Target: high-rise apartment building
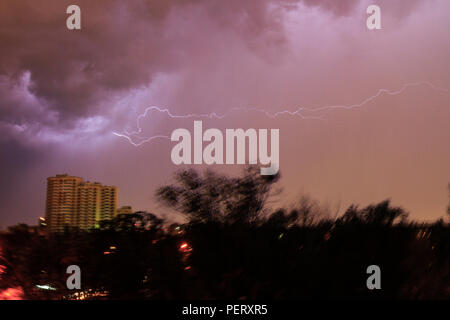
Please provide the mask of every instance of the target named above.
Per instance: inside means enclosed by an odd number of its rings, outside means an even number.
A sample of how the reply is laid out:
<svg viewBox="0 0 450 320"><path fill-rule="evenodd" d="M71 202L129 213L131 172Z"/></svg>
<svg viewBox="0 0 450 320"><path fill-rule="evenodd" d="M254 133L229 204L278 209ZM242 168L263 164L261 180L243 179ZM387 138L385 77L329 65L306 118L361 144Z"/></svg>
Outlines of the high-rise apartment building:
<svg viewBox="0 0 450 320"><path fill-rule="evenodd" d="M101 201L100 220L108 220L112 219L115 215L116 214L117 198L117 188L113 186L102 186L101 195Z"/></svg>
<svg viewBox="0 0 450 320"><path fill-rule="evenodd" d="M98 183L83 182L78 186L77 201L75 212L76 226L82 229L88 229L97 226L97 223L100 219L101 199L101 195L102 185Z"/></svg>
<svg viewBox="0 0 450 320"><path fill-rule="evenodd" d="M97 182L93 183L89 182L84 182L80 177L74 177L64 174L48 178L47 193L46 218L49 232L62 232L66 227L77 228L87 230L93 228L98 227L101 220L107 220L112 219L115 215L117 200L117 188L113 186L105 186Z"/></svg>
<svg viewBox="0 0 450 320"><path fill-rule="evenodd" d="M64 175L55 175L57 176L47 178L46 218L48 229L52 232L64 231L64 226L74 226L76 223L74 219L75 217L75 211L77 200L78 185L82 182L81 178Z"/></svg>

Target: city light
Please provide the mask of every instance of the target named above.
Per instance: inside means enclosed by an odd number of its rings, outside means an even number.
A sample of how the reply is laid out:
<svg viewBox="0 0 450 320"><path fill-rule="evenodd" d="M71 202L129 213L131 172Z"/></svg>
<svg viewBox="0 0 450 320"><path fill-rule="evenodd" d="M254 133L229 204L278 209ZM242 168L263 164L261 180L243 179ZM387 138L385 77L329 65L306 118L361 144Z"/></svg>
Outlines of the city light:
<svg viewBox="0 0 450 320"><path fill-rule="evenodd" d="M188 244L187 243L183 243L180 247L182 249L189 247L188 246Z"/></svg>
<svg viewBox="0 0 450 320"><path fill-rule="evenodd" d="M192 251L192 247L186 242L184 242L179 246L179 250L184 253L188 253L188 252Z"/></svg>
<svg viewBox="0 0 450 320"><path fill-rule="evenodd" d="M37 288L44 290L49 290L54 291L57 289L55 288L54 288L49 285L36 285Z"/></svg>
<svg viewBox="0 0 450 320"><path fill-rule="evenodd" d="M2 291L0 291L0 300L22 300L23 298L23 292L22 288L18 287L19 288L9 288Z"/></svg>

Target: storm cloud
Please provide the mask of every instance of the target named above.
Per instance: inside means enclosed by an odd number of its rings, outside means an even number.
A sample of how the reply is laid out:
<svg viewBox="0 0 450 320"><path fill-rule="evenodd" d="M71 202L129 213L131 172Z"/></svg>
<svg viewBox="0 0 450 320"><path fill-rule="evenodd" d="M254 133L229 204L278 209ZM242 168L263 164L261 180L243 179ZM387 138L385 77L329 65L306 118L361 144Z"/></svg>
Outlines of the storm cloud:
<svg viewBox="0 0 450 320"><path fill-rule="evenodd" d="M111 133L137 129L136 118L151 104L170 108L175 114L219 112L224 113L236 107L256 107L273 112L328 105L351 105L377 93L380 88L399 89L406 82L429 81L441 87L450 87L450 80L447 60L450 53L448 12L450 7L446 1L285 0L237 1L184 0L120 1L77 1L82 13L82 30L66 29L66 9L73 1L57 0L27 1L0 1L0 139L2 172L9 178L0 183L1 190L16 190L17 198L4 191L0 197L9 213L2 213L0 224L32 220L43 211L45 177L64 171L119 186L122 191L121 201L153 210L151 194L154 187L164 181L175 168L168 162L169 146L146 145L137 149ZM430 149L430 159L416 164L427 190L434 186L426 197L428 206L409 200L417 196L422 190L406 190L396 181L406 178L390 172L393 187L387 191L419 216L425 218L439 216L439 207L445 207L445 184L450 169L440 162L450 157L443 148L450 135L439 121L448 115L448 95L427 86L417 86L390 100L376 100L365 109L371 116L365 119L361 113L335 112L328 114L327 121L335 121L325 127L321 121L310 122L284 117L274 120L258 115L244 113L223 121L210 122L211 126L246 127L252 126L281 127L282 144L291 146L282 158L281 172L287 171L297 178L284 182L292 190L304 187L320 197L338 201L344 197L330 179L331 172L350 172L352 165L359 180L386 173L388 163L379 166L366 156L378 147L392 163L400 159L384 134L365 131L367 141L363 143L355 138L364 127L379 132L387 122L412 135L415 131L403 120L411 114L417 119L429 119L426 123L417 122L426 138L419 146L406 143L404 154L415 154L416 150ZM191 125L190 121L170 121L165 114L153 114L142 120L142 135L168 134L172 128ZM371 196L382 197L379 181L364 181L354 183L367 183L367 193L360 193L354 185L343 186L345 199L368 202ZM381 5L383 30L371 34L365 27L366 7L373 2ZM29 203L16 207L17 199L25 195L19 186L27 181L40 190ZM310 169L305 173L290 159L298 159ZM323 162L322 154L336 161ZM15 188L7 184L16 176ZM155 154L154 147L162 150Z"/></svg>

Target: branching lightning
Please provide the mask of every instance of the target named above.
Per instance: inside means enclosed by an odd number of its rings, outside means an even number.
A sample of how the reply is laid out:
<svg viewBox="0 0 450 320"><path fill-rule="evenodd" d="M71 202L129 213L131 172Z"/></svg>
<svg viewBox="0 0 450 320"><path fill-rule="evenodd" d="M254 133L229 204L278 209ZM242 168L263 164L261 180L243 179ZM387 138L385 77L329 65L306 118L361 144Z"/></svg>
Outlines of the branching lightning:
<svg viewBox="0 0 450 320"><path fill-rule="evenodd" d="M166 135L156 135L148 137L142 137L141 134L143 130L141 126L141 120L145 118L152 112L157 112L166 114L169 118L176 119L198 118L222 119L230 116L235 113L242 112L256 112L261 113L270 118L276 118L283 115L294 116L298 117L303 120L325 120L323 117L329 112L335 110L348 110L360 108L380 97L386 95L394 96L401 94L410 87L427 86L436 91L446 92L450 92L450 89L437 86L428 81L421 81L423 82L407 83L403 85L397 90L379 89L376 94L366 98L358 103L350 105L337 105L323 106L311 108L305 107L300 107L293 111L289 110L283 110L275 112L270 112L264 109L259 108L239 107L230 109L228 112L221 114L214 112L202 114L190 114L178 115L172 114L170 110L166 108L162 108L155 106L148 107L142 114L137 117L136 124L137 130L132 132L124 131L124 133L113 132L114 135L121 137L127 140L133 145L137 147L143 144L156 139L171 139ZM306 116L305 113L312 114L317 114L314 116ZM138 142L133 141L133 137L141 140Z"/></svg>

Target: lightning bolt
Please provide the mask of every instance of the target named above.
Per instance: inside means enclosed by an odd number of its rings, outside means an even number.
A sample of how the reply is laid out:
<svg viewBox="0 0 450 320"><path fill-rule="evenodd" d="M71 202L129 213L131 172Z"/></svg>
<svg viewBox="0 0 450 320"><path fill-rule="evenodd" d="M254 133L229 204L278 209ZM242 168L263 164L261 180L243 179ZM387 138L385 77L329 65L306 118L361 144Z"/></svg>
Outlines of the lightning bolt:
<svg viewBox="0 0 450 320"><path fill-rule="evenodd" d="M380 97L386 95L393 96L401 94L411 87L426 86L434 90L448 93L450 89L437 86L430 82L425 81L408 83L402 85L400 89L396 90L384 89L379 89L377 93L364 99L361 102L350 105L333 105L310 108L306 107L300 107L293 111L289 110L283 110L275 112L270 112L264 109L249 107L238 107L230 109L228 112L221 114L215 112L199 114L194 113L181 115L172 114L170 110L166 108L161 108L157 106L153 106L146 108L144 112L137 117L136 123L137 131L128 132L126 129L123 133L113 132L114 135L123 138L136 147L156 139L171 139L166 135L156 135L149 137L142 137L141 134L143 130L140 123L142 119L146 118L150 113L155 112L166 114L169 118L176 119L198 118L221 119L228 117L234 113L243 112L256 112L261 113L270 118L276 118L283 115L296 116L303 120L325 120L323 116L334 110L348 110L360 108ZM314 114L320 114L317 116L306 116L305 113ZM132 137L142 139L138 142L134 142Z"/></svg>

